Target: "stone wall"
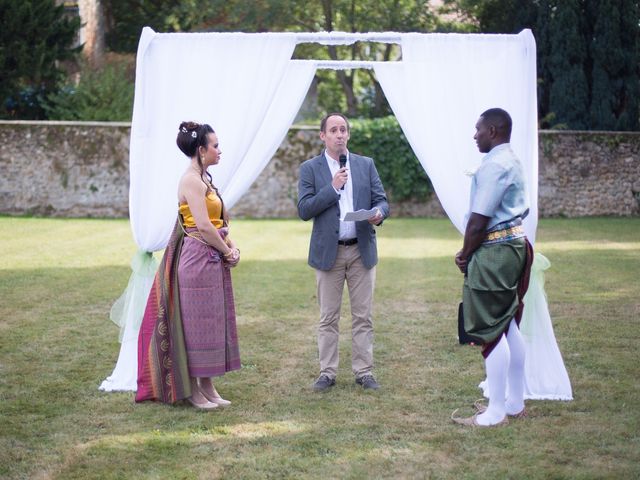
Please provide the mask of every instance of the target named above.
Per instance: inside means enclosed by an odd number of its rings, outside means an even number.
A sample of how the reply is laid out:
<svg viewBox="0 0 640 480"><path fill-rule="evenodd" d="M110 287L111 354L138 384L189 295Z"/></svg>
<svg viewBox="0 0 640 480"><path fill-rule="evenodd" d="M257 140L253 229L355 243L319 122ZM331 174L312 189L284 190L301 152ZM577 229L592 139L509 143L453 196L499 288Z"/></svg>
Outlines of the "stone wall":
<svg viewBox="0 0 640 480"><path fill-rule="evenodd" d="M640 215L640 133L604 132L576 132L546 131L539 135L539 217L561 216L572 217L606 215L635 216Z"/></svg>
<svg viewBox="0 0 640 480"><path fill-rule="evenodd" d="M21 122L0 122L0 213L22 215L20 214L66 217L128 217L128 155L130 128L129 123Z"/></svg>
<svg viewBox="0 0 640 480"><path fill-rule="evenodd" d="M0 213L16 215L25 214L68 217L126 217L128 213L128 154L130 127L127 123L23 122L0 122ZM556 216L572 217L598 215L640 216L640 133L541 131L539 138L539 212L541 217ZM298 163L322 151L316 128L292 128L274 157L245 196L232 208L232 215L265 218L296 217ZM391 201L393 216L442 216L444 213L435 195L430 201L418 203Z"/></svg>

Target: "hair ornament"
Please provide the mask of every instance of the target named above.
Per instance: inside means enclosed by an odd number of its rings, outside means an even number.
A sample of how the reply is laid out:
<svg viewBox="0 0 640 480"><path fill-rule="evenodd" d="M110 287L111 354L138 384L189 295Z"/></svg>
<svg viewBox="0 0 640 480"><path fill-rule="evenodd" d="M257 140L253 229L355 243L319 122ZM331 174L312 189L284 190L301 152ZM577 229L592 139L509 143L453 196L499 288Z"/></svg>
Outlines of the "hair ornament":
<svg viewBox="0 0 640 480"><path fill-rule="evenodd" d="M180 129L181 133L188 133L187 129L185 128L187 127L182 126Z"/></svg>
<svg viewBox="0 0 640 480"><path fill-rule="evenodd" d="M196 131L192 131L191 133L191 137L193 138L197 138L197 134Z"/></svg>

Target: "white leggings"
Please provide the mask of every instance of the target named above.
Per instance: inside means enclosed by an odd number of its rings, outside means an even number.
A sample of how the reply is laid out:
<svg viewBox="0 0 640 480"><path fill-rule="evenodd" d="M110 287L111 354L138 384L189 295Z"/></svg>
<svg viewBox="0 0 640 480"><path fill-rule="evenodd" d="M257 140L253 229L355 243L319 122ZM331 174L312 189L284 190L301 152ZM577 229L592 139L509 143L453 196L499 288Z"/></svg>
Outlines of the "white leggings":
<svg viewBox="0 0 640 480"><path fill-rule="evenodd" d="M503 336L490 354L485 360L485 365L490 395L488 410L483 414L478 416L478 423L488 425L497 423L503 419L506 414L513 415L521 412L524 407L524 379L525 347L523 339L516 322L512 318L507 335Z"/></svg>

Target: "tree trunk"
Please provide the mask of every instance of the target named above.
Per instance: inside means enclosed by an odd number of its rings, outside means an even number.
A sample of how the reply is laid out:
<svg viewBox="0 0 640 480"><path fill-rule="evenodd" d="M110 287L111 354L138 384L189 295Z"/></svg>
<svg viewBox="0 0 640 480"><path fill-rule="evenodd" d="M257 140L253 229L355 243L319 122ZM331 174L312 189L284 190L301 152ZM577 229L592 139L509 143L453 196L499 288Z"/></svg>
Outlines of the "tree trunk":
<svg viewBox="0 0 640 480"><path fill-rule="evenodd" d="M104 15L101 0L79 0L78 3L80 16L82 24L81 29L81 41L83 44L83 55L93 67L102 66L105 48L105 28Z"/></svg>
<svg viewBox="0 0 640 480"><path fill-rule="evenodd" d="M357 111L358 101L353 89L353 77L354 73L347 75L344 70L336 70L336 74L340 84L345 94L347 105L347 110L346 115L352 117L357 115ZM324 18L325 30L329 32L333 31L333 9L332 0L323 0L322 3ZM328 45L328 50L330 58L334 60L338 60L338 56L336 47L332 45Z"/></svg>

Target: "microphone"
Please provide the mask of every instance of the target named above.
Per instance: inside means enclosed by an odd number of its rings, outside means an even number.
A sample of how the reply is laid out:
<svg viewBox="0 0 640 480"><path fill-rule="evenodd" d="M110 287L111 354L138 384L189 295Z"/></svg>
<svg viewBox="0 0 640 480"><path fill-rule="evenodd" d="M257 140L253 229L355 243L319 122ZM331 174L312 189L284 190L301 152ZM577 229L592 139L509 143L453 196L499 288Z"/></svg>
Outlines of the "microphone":
<svg viewBox="0 0 640 480"><path fill-rule="evenodd" d="M344 168L346 165L347 158L345 154L341 154L339 157L339 164L340 168ZM344 185L343 185L340 190L344 190Z"/></svg>

